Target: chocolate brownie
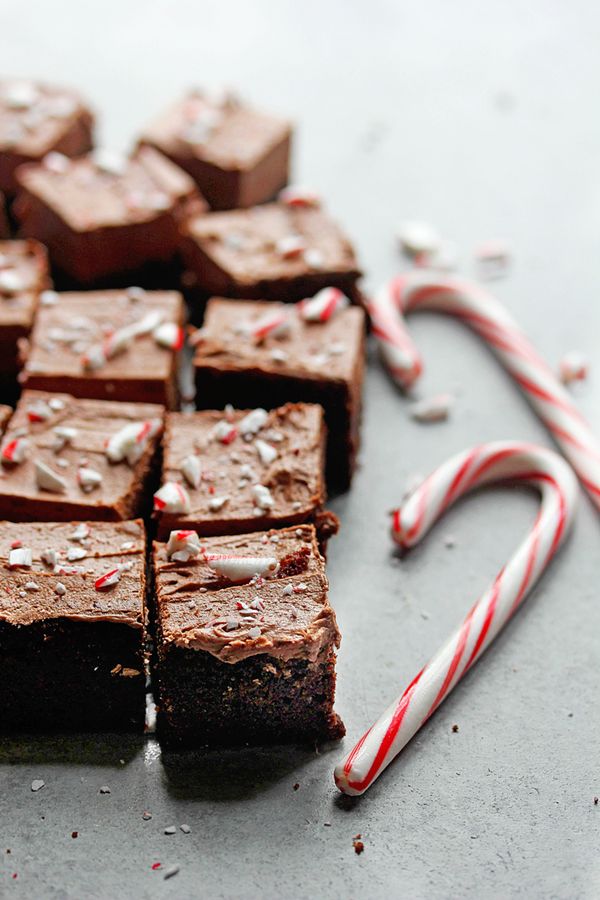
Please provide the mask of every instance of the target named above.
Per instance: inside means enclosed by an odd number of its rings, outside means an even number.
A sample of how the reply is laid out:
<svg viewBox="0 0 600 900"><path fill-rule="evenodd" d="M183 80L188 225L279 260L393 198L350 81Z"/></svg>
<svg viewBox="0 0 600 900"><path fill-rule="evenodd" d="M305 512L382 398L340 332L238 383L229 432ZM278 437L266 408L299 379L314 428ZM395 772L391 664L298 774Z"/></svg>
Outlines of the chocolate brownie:
<svg viewBox="0 0 600 900"><path fill-rule="evenodd" d="M362 302L357 283L361 275L352 245L340 228L322 209L309 206L296 206L278 202L243 210L234 210L190 217L183 225L184 238L182 253L187 270L185 283L199 290L198 297L214 295L244 299L258 299L291 302L312 296L323 287L333 286L339 288L355 302Z"/></svg>
<svg viewBox="0 0 600 900"><path fill-rule="evenodd" d="M10 227L8 217L6 202L4 195L0 191L0 239L4 240L10 238Z"/></svg>
<svg viewBox="0 0 600 900"><path fill-rule="evenodd" d="M47 259L45 248L34 240L27 241L0 241L0 389L2 399L16 399L17 391L17 376L20 368L19 341L28 336L32 327L40 295L50 284Z"/></svg>
<svg viewBox="0 0 600 900"><path fill-rule="evenodd" d="M251 302L214 298L208 302L204 327L195 336L197 346L194 361L197 388L196 403L199 408L224 408L228 402L240 409L261 406L272 409L288 401L318 403L323 406L328 428L327 479L330 489L343 490L348 487L355 467L360 435L361 398L364 367L365 317L363 310L356 307L340 308L325 321L304 319L303 304L292 307L281 304ZM317 304L325 293L313 298Z"/></svg>
<svg viewBox="0 0 600 900"><path fill-rule="evenodd" d="M156 405L77 399L65 394L51 394L35 391L24 391L0 445L0 519L27 521L68 521L72 519L118 521L146 513L152 491L157 487L154 482L164 408Z"/></svg>
<svg viewBox="0 0 600 900"><path fill-rule="evenodd" d="M174 511L160 503L155 512L160 537L166 539L172 529L193 529L201 535L234 534L309 522L316 524L322 548L339 527L336 516L322 509L326 499L324 470L326 434L322 407L310 404L289 404L270 412L260 409L167 414L163 445L162 483L176 484L183 490L185 511L181 511L181 496L175 495Z"/></svg>
<svg viewBox="0 0 600 900"><path fill-rule="evenodd" d="M120 286L139 282L146 277L157 277L162 268L172 264L181 240L179 225L185 211L206 209L206 205L199 195L192 179L163 155L148 146L128 158L98 150L75 161L55 155L45 157L42 164L21 167L17 175L20 191L13 207L21 235L36 237L48 246L51 259L59 274L63 284L70 281L73 285Z"/></svg>
<svg viewBox="0 0 600 900"><path fill-rule="evenodd" d="M13 412L12 408L6 405L0 405L0 437L2 436L7 426L11 416Z"/></svg>
<svg viewBox="0 0 600 900"><path fill-rule="evenodd" d="M145 708L144 633L145 607L145 539L143 523L139 520L120 523L24 523L0 522L0 667L0 732L79 731L119 731L144 728Z"/></svg>
<svg viewBox="0 0 600 900"><path fill-rule="evenodd" d="M79 94L70 89L24 80L0 81L0 189L11 197L16 191L15 169L22 164L39 161L50 152L56 152L68 157L76 157L89 151L93 145L94 116Z"/></svg>
<svg viewBox="0 0 600 900"><path fill-rule="evenodd" d="M61 391L83 398L159 403L171 408L178 408L178 352L183 344L184 305L182 296L176 292L148 292L136 287L128 290L73 293L55 293L39 310L31 336L22 381L26 387L50 392Z"/></svg>
<svg viewBox="0 0 600 900"><path fill-rule="evenodd" d="M290 124L282 119L254 110L229 92L214 96L199 90L193 90L159 117L145 129L140 142L155 147L192 176L211 206L216 209L248 207L272 199L278 190L286 184L288 179L291 133Z"/></svg>
<svg viewBox="0 0 600 900"><path fill-rule="evenodd" d="M168 746L264 744L341 738L345 728L333 710L335 683L335 650L340 640L334 612L328 602L328 584L313 525L244 535L201 539L194 533L186 539L154 544L154 561L156 634L155 685L158 710L157 725L159 737Z"/></svg>

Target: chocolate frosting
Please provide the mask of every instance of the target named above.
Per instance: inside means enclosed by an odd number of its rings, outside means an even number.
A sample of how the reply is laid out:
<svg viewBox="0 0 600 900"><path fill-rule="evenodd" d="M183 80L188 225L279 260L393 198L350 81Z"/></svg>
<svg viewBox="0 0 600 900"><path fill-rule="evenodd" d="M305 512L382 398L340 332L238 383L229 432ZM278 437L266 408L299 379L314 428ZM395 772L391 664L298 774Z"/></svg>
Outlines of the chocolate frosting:
<svg viewBox="0 0 600 900"><path fill-rule="evenodd" d="M22 523L0 522L0 621L19 626L46 620L62 618L88 622L114 622L141 629L144 621L145 569L145 535L143 521L135 520L115 524L95 522L89 523L90 536L80 541L72 536L81 523ZM32 552L33 564L26 568L10 568L8 563L11 544L17 540ZM83 567L82 574L54 574L52 566L43 561L42 554L47 550L57 551L60 564ZM102 591L95 590L95 580L119 566L124 566L119 583ZM87 556L74 562L67 562L67 551L74 548L85 550Z"/></svg>
<svg viewBox="0 0 600 900"><path fill-rule="evenodd" d="M17 240L15 241L0 241L0 326L2 330L2 341L16 340L20 336L29 332L32 324L38 301L40 292L50 285L47 256L45 248L35 240ZM13 291L2 287L2 274L10 274L21 287Z"/></svg>
<svg viewBox="0 0 600 900"><path fill-rule="evenodd" d="M0 508L6 502L14 504L17 498L34 501L41 511L55 506L67 511L71 505L92 510L118 507L135 490L139 489L138 482L147 468L159 439L158 435L150 440L148 450L135 466L131 467L127 462L111 463L106 457L105 446L108 439L127 424L163 417L164 407L152 404L119 403L108 401L80 400L66 394L49 394L37 391L24 391L5 435L5 441L25 434L31 445L26 459L20 464L2 467L0 471ZM66 493L52 493L36 488L34 460L41 461L66 481ZM102 484L89 493L84 493L77 481L77 471L82 461L87 460L88 466L102 475ZM50 417L42 422L29 422L27 409L39 401L61 405L61 409L52 410ZM59 450L55 449L57 441L53 430L57 426L75 428L75 435Z"/></svg>
<svg viewBox="0 0 600 900"><path fill-rule="evenodd" d="M290 281L312 272L349 275L357 279L361 275L352 246L340 228L323 210L314 208L294 208L282 203L272 203L253 207L249 209L214 212L190 218L184 226L184 233L201 248L214 266L226 273L230 280L243 288L252 286L261 281ZM303 254L293 258L285 258L277 247L277 241L293 235L303 238L308 250L318 251L320 259L318 267L311 267Z"/></svg>
<svg viewBox="0 0 600 900"><path fill-rule="evenodd" d="M164 381L170 377L173 365L173 350L157 345L151 333L135 337L127 348L94 371L85 371L80 359L89 348L102 343L106 336L120 328L139 322L149 313L162 312L164 322L184 323L183 297L178 292L136 291L120 290L56 294L56 304L40 307L30 339L30 349L25 367L26 381L35 386L35 375L94 381L132 380Z"/></svg>
<svg viewBox="0 0 600 900"><path fill-rule="evenodd" d="M176 516L177 527L185 527L206 522L206 527L227 533L228 526L238 528L240 521L246 520L251 531L253 520L269 519L274 525L278 521L301 520L322 507L325 499L325 489L323 476L325 436L322 407L310 404L288 404L269 413L265 423L255 435L237 435L231 443L224 444L215 435L215 429L221 422L236 426L250 411L172 413L167 415L164 442L163 480L181 482L185 487L191 502L191 514ZM193 488L182 475L181 464L191 454L197 454L202 468L203 477L198 488ZM258 483L268 488L274 501L273 507L266 512L258 508L251 489ZM257 448L264 449L263 443L276 454L275 459L262 461ZM219 509L210 509L210 502L215 498L227 497L227 502ZM170 517L162 517L161 528L168 522Z"/></svg>
<svg viewBox="0 0 600 900"><path fill-rule="evenodd" d="M243 170L253 168L274 147L289 136L291 130L288 122L270 115L265 114L240 103L231 97L213 98L200 91L191 91L184 99L171 107L147 127L142 136L141 141L155 146L169 156L194 157L226 170ZM194 123L203 121L212 123L205 130L205 134L194 134Z"/></svg>
<svg viewBox="0 0 600 900"><path fill-rule="evenodd" d="M364 346L365 314L361 308L351 307L338 311L327 322L305 322L292 305L213 298L208 303L203 327L197 334L198 343L194 361L195 366L221 368L231 371L256 370L276 376L286 375L329 381L353 381L362 362ZM266 316L276 313L279 308L287 314L289 324L285 333L268 335L260 344L249 333L249 326Z"/></svg>
<svg viewBox="0 0 600 900"><path fill-rule="evenodd" d="M215 574L199 556L187 563L168 561L165 544L154 543L154 562L160 654L165 654L171 646L208 652L222 661L232 664L254 655L266 654L282 659L296 658L314 660L326 649L338 645L340 638L334 613L328 602L328 585L323 560L318 551L314 526L304 526L232 537L207 538L202 542L206 552L253 557L275 557L280 563L295 553L305 560L306 569L294 575L283 572L256 584L230 585L227 580ZM243 615L237 607L238 603L251 604L256 597L261 597L264 608L253 610L253 615ZM310 552L304 557L307 547Z"/></svg>

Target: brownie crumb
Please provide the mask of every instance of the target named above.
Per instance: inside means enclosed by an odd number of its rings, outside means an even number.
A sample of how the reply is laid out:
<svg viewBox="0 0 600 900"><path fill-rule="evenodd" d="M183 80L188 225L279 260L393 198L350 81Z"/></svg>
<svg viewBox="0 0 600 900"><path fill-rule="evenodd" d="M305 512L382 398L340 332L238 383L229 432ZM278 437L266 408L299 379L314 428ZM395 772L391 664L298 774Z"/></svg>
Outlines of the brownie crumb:
<svg viewBox="0 0 600 900"><path fill-rule="evenodd" d="M293 790L296 791L299 789L300 785L297 781L293 786Z"/></svg>
<svg viewBox="0 0 600 900"><path fill-rule="evenodd" d="M452 727L452 731L453 733L457 733L459 730L459 728L458 724L453 724Z"/></svg>
<svg viewBox="0 0 600 900"><path fill-rule="evenodd" d="M360 855L364 850L364 844L361 838L362 836L360 832L354 836L353 843L354 850L357 855Z"/></svg>
<svg viewBox="0 0 600 900"><path fill-rule="evenodd" d="M598 796L594 796L593 801L594 805L598 805L599 801L599 800ZM6 851L9 852L11 851Z"/></svg>
<svg viewBox="0 0 600 900"><path fill-rule="evenodd" d="M74 831L71 833L71 837L74 839L78 838L78 831Z"/></svg>
<svg viewBox="0 0 600 900"><path fill-rule="evenodd" d="M111 789L107 786L105 785L100 787L99 792L101 794L111 794Z"/></svg>
<svg viewBox="0 0 600 900"><path fill-rule="evenodd" d="M280 578L292 576L305 572L308 568L310 556L310 549L307 545L287 555L280 560L277 576Z"/></svg>

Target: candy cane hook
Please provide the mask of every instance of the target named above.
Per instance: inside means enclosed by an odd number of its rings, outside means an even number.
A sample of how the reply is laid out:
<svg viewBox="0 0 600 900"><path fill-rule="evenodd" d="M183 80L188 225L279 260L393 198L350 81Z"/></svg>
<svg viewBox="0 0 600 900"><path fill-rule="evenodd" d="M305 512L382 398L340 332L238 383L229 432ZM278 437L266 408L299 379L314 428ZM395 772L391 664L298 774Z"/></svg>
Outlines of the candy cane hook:
<svg viewBox="0 0 600 900"><path fill-rule="evenodd" d="M448 507L467 492L482 485L505 480L527 483L537 488L541 495L541 506L532 529L491 585L471 609L462 623L402 693L363 736L335 770L335 781L342 793L361 795L382 772L428 719L487 648L523 601L559 547L571 524L578 496L578 485L571 468L556 453L531 444L508 442L495 442L478 446L453 457L438 468L410 495L403 507L392 514L392 537L399 546L407 548L416 545Z"/></svg>
<svg viewBox="0 0 600 900"><path fill-rule="evenodd" d="M416 269L397 277L383 287L371 303L369 310L383 360L393 378L403 388L409 387L420 375L422 368L421 357L406 328L403 314L414 309L431 309L452 314L469 324L490 346L521 388L536 412L572 465L596 506L600 510L600 444L585 420L576 408L567 392L501 304L483 288L469 282Z"/></svg>

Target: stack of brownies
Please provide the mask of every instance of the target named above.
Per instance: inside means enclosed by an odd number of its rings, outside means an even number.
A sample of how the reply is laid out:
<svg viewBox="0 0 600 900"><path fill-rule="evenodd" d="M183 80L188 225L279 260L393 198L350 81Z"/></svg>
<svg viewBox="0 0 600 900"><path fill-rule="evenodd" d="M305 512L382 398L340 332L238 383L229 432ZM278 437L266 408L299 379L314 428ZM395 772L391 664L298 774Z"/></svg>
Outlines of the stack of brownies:
<svg viewBox="0 0 600 900"><path fill-rule="evenodd" d="M42 83L0 82L0 403L0 461L0 663L4 700L0 731L143 729L148 664L157 705L159 738L170 748L339 738L345 729L333 710L338 629L329 601L324 559L328 540L338 531L338 519L325 508L327 490L348 490L358 455L366 322L354 249L312 191L287 186L292 130L286 121L255 111L230 94L191 93L145 129L128 158L94 147L94 114L78 94ZM182 406L181 372L185 343L193 350L197 412Z"/></svg>

